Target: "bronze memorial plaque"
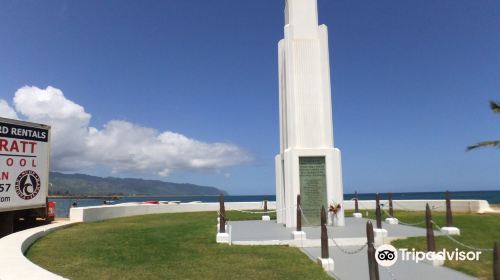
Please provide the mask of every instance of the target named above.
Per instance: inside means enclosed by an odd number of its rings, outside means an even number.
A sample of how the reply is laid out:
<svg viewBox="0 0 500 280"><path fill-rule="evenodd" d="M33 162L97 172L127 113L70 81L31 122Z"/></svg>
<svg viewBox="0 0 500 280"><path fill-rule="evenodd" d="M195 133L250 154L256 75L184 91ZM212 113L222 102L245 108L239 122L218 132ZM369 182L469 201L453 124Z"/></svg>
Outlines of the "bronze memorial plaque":
<svg viewBox="0 0 500 280"><path fill-rule="evenodd" d="M327 210L326 174L325 157L299 157L300 190L301 196L301 206L304 215L302 221L303 224L309 226L320 226L320 212L323 204Z"/></svg>

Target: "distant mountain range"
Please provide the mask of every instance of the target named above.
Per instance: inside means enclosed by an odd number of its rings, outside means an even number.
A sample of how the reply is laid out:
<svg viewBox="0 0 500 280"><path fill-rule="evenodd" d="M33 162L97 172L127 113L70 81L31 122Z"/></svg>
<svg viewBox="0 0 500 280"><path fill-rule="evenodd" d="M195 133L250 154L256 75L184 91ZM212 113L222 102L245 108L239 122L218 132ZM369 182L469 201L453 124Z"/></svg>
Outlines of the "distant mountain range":
<svg viewBox="0 0 500 280"><path fill-rule="evenodd" d="M146 195L157 196L161 195L170 196L199 195L218 195L222 193L227 194L225 191L213 187L196 185L187 183L175 183L156 180L150 180L129 178L101 177L93 176L82 174L67 174L56 172L50 172L50 178L49 195L84 195L88 196L105 195L127 196L134 195Z"/></svg>

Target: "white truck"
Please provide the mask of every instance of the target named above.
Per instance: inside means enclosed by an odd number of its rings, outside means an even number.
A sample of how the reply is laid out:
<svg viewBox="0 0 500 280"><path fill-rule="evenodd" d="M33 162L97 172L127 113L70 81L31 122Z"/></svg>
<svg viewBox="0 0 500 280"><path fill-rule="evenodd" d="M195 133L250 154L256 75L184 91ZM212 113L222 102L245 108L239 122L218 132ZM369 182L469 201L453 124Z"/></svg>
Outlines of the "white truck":
<svg viewBox="0 0 500 280"><path fill-rule="evenodd" d="M48 199L50 140L50 126L3 118L0 118L0 237L10 234L20 228L32 227L39 220L51 221L54 217L53 210L49 211Z"/></svg>

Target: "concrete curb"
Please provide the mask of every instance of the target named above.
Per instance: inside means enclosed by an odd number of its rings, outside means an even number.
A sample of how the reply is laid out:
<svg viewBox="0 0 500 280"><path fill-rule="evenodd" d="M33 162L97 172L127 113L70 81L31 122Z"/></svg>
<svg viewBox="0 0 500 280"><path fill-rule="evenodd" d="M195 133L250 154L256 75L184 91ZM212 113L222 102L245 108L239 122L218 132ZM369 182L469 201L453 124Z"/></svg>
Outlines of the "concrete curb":
<svg viewBox="0 0 500 280"><path fill-rule="evenodd" d="M24 256L24 252L28 249L30 245L40 238L55 230L67 227L75 223L70 221L58 221L51 224L37 227L17 232L4 237L0 239L0 280L16 280L20 279L27 280L56 280L67 279L48 271L33 263Z"/></svg>

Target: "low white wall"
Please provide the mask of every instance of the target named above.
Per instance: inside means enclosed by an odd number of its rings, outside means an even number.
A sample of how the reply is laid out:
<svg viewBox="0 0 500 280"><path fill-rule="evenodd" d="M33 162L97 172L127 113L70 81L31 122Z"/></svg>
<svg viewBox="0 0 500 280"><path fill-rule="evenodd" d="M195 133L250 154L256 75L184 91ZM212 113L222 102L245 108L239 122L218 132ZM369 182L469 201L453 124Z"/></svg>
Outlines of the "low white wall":
<svg viewBox="0 0 500 280"><path fill-rule="evenodd" d="M127 203L112 205L107 205L87 207L70 208L70 220L78 222L86 222L102 220L121 217L150 214L161 213L199 212L208 211L219 211L219 202L214 203L191 203L169 204L147 204ZM257 202L225 202L225 210L248 210L263 209L263 201ZM268 209L271 210L276 209L275 202L268 202Z"/></svg>
<svg viewBox="0 0 500 280"><path fill-rule="evenodd" d="M70 211L70 220L77 222L88 222L128 216L142 215L160 213L200 212L205 211L219 211L219 203L191 203L169 204L152 204L122 203L124 204L71 208ZM418 211L424 211L427 202L434 211L446 211L445 200L393 200L393 208L397 210ZM452 211L456 212L481 213L493 211L489 206L488 202L484 200L451 200ZM226 202L225 205L226 210L254 210L263 208L263 201L257 202ZM359 200L359 209L375 209L375 200ZM343 209L350 210L354 210L354 201L344 201ZM270 201L268 204L268 210L276 209L276 203ZM388 208L388 200L381 200L381 204L384 204L384 208Z"/></svg>
<svg viewBox="0 0 500 280"><path fill-rule="evenodd" d="M25 251L38 239L55 230L56 229L68 226L75 222L63 222L59 221L51 224L25 230L11 234L0 239L0 280L17 280L21 279L26 280L56 280L67 279L48 271L29 261L24 255Z"/></svg>
<svg viewBox="0 0 500 280"><path fill-rule="evenodd" d="M426 204L427 202L433 211L446 211L445 200L393 200L393 207L395 210L418 211L425 211ZM451 200L451 207L453 212L470 213L476 213L495 212L490 207L488 202L485 200ZM359 200L358 205L360 210L365 209L375 209L375 200ZM354 210L354 200L346 201L344 203L344 209L349 210ZM390 206L388 200L379 200L385 210Z"/></svg>

